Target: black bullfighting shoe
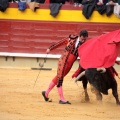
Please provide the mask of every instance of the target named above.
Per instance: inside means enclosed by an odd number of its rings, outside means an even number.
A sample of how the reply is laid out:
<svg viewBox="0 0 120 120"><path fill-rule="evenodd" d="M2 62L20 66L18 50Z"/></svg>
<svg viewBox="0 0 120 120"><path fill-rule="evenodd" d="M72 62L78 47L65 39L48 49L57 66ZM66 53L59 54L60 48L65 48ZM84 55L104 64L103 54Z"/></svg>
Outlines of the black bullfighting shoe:
<svg viewBox="0 0 120 120"><path fill-rule="evenodd" d="M42 95L43 95L45 101L49 101L49 98L46 97L45 94L46 91L42 91Z"/></svg>
<svg viewBox="0 0 120 120"><path fill-rule="evenodd" d="M59 103L60 104L72 104L68 101L65 102L60 100Z"/></svg>

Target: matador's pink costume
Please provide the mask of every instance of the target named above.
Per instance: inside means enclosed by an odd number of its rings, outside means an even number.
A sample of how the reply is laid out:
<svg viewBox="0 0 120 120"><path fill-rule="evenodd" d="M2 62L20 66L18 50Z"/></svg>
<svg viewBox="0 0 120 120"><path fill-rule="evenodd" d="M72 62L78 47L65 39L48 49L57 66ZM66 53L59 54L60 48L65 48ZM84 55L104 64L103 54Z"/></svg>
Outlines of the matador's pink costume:
<svg viewBox="0 0 120 120"><path fill-rule="evenodd" d="M67 38L61 41L50 46L49 49L50 51L55 49L65 44L66 44L66 46L58 62L57 75L54 77L49 85L49 86L46 91L42 91L42 94L45 100L45 101L49 101L48 95L51 90L52 90L55 85L57 86L58 91L60 98L60 99L59 103L62 104L69 104L69 102L64 99L62 89L62 85L64 77L66 76L72 67L73 63L74 63L78 56L78 47L83 43L83 38L85 41L87 36L88 38L88 32L86 30L82 30L80 33L80 37L73 35L71 35ZM81 41L82 41L81 43L80 41ZM81 38L82 36L82 39Z"/></svg>
<svg viewBox="0 0 120 120"><path fill-rule="evenodd" d="M45 100L47 101L49 100L48 95L48 94L55 85L58 87L58 92L60 97L60 101L59 102L65 101L64 96L63 98L62 85L64 77L68 74L68 73L72 67L73 63L74 63L78 56L78 47L83 43L80 43L79 38L78 36L74 36L74 38L68 37L70 38L67 38L64 40L54 44L53 45L49 47L50 51L55 49L65 44L67 44L64 51L59 60L58 63L57 75L53 78L47 90L42 92L43 95ZM66 101L65 104L66 102L68 103L70 102ZM64 104L64 103L65 102L61 103Z"/></svg>
<svg viewBox="0 0 120 120"><path fill-rule="evenodd" d="M78 52L77 48L79 47L81 43L80 44L79 40L77 44L76 42L78 38L77 35L75 38L71 38L73 39L68 38L65 40L59 43L57 43L51 46L50 45L50 49L49 47L50 51L53 50L62 45L67 44L63 53L60 58L58 62L58 65L57 74L52 81L58 86L56 87L58 87L62 86L63 80L63 79L67 74L70 70L73 64L77 58L78 56Z"/></svg>

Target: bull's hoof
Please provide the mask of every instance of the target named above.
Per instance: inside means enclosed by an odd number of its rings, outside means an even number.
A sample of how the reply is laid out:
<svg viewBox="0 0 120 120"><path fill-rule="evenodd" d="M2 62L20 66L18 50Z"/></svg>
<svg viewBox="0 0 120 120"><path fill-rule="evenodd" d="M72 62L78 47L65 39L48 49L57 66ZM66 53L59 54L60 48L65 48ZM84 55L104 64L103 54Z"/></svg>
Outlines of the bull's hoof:
<svg viewBox="0 0 120 120"><path fill-rule="evenodd" d="M100 101L102 101L102 94L100 93L96 95L96 99Z"/></svg>
<svg viewBox="0 0 120 120"><path fill-rule="evenodd" d="M98 92L98 91L92 84L91 87L91 92L95 94L99 93Z"/></svg>
<svg viewBox="0 0 120 120"><path fill-rule="evenodd" d="M90 102L90 101L89 97L85 96L86 97L81 98L81 102L84 103Z"/></svg>
<svg viewBox="0 0 120 120"><path fill-rule="evenodd" d="M88 102L90 101L89 96L85 96L85 101Z"/></svg>
<svg viewBox="0 0 120 120"><path fill-rule="evenodd" d="M120 105L120 102L116 102L117 105Z"/></svg>

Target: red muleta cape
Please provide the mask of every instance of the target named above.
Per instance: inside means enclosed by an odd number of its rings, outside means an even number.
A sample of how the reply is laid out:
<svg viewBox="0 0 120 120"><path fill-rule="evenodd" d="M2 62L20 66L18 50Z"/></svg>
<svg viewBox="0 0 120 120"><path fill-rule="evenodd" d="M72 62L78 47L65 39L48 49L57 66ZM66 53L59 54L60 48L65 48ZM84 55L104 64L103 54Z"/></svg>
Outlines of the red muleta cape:
<svg viewBox="0 0 120 120"><path fill-rule="evenodd" d="M107 68L113 65L115 62L118 55L120 56L120 29L106 34L104 34L95 38L89 40L83 44L78 48L78 52L80 59L80 65L85 69L90 68L94 68L103 67Z"/></svg>

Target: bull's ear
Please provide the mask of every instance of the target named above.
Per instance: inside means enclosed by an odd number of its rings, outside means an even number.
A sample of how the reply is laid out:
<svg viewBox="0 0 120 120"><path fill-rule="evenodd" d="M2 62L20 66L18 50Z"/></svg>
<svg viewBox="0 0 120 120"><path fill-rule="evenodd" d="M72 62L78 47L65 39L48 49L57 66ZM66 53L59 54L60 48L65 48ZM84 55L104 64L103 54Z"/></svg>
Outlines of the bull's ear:
<svg viewBox="0 0 120 120"><path fill-rule="evenodd" d="M69 38L71 39L75 39L79 37L76 35L71 35L70 33Z"/></svg>

